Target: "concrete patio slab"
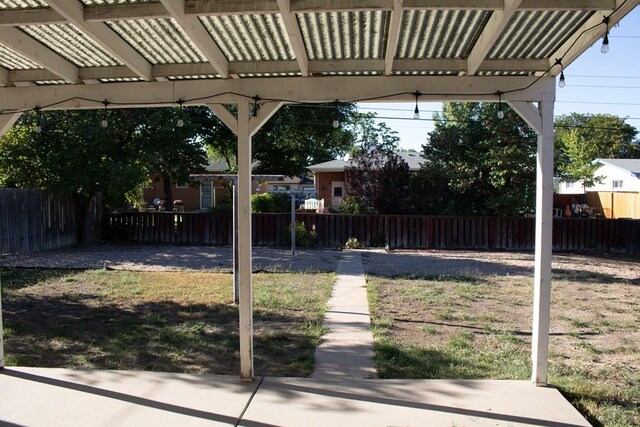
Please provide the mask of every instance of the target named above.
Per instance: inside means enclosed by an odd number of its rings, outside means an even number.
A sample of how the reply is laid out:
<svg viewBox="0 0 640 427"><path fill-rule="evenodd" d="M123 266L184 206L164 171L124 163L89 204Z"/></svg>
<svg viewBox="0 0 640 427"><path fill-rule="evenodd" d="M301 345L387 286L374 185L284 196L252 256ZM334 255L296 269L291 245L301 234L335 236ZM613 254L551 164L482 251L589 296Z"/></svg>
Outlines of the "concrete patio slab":
<svg viewBox="0 0 640 427"><path fill-rule="evenodd" d="M388 380L286 379L266 378L245 414L240 424L247 427L276 426L359 426L427 426L431 427L472 426L542 426L573 427L590 425L562 396L556 389L534 387L531 383L523 381L476 380Z"/></svg>
<svg viewBox="0 0 640 427"><path fill-rule="evenodd" d="M83 426L190 426L235 425L251 398L259 383L241 383L238 377L128 371L75 370L40 368L11 368L0 369L0 425L17 426L62 426L66 427Z"/></svg>

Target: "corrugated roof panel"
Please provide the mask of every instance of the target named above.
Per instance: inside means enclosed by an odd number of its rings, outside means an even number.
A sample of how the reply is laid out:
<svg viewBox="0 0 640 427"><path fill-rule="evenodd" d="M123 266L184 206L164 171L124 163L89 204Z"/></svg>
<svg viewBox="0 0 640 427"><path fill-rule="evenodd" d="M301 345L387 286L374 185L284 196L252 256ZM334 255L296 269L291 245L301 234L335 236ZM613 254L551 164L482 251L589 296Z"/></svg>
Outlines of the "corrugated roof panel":
<svg viewBox="0 0 640 427"><path fill-rule="evenodd" d="M201 21L229 61L248 61L291 60L295 59L295 55L288 39L283 21L279 14L259 14L255 15L209 16L200 17Z"/></svg>
<svg viewBox="0 0 640 427"><path fill-rule="evenodd" d="M489 53L488 57L494 59L546 58L553 54L594 12L590 11L518 11L498 39Z"/></svg>
<svg viewBox="0 0 640 427"><path fill-rule="evenodd" d="M46 3L40 0L0 0L0 9L27 9L36 8L47 7Z"/></svg>
<svg viewBox="0 0 640 427"><path fill-rule="evenodd" d="M220 76L209 74L205 74L207 75L193 75L167 76L168 81L169 80L187 80L206 79L213 79L218 77Z"/></svg>
<svg viewBox="0 0 640 427"><path fill-rule="evenodd" d="M344 12L302 13L297 15L304 42L310 60L350 59L376 59L383 58L385 46L387 27L390 11L351 11Z"/></svg>
<svg viewBox="0 0 640 427"><path fill-rule="evenodd" d="M466 58L492 12L489 11L457 10L408 10L403 13L396 55L397 58Z"/></svg>
<svg viewBox="0 0 640 427"><path fill-rule="evenodd" d="M33 25L20 27L23 31L80 67L99 66L111 66L122 65L122 63L112 56L104 49L92 39L87 36L72 24L61 24L57 25Z"/></svg>
<svg viewBox="0 0 640 427"><path fill-rule="evenodd" d="M396 71L392 74L396 75L409 76L454 76L459 73L456 71Z"/></svg>
<svg viewBox="0 0 640 427"><path fill-rule="evenodd" d="M33 62L26 57L9 47L0 43L0 66L10 70L19 69L40 69L41 66Z"/></svg>
<svg viewBox="0 0 640 427"><path fill-rule="evenodd" d="M34 82L38 85L59 85L68 84L68 82L64 80L40 80Z"/></svg>
<svg viewBox="0 0 640 427"><path fill-rule="evenodd" d="M103 83L118 82L135 82L144 81L144 79L140 78L130 77L126 77L128 78L107 78L99 79L99 81Z"/></svg>
<svg viewBox="0 0 640 427"><path fill-rule="evenodd" d="M208 62L204 56L176 23L174 19L158 18L154 19L124 20L120 21L108 21L109 25L126 41L142 54L147 60L153 64Z"/></svg>
<svg viewBox="0 0 640 427"><path fill-rule="evenodd" d="M146 3L156 3L160 0L80 0L86 5L100 5L123 4Z"/></svg>

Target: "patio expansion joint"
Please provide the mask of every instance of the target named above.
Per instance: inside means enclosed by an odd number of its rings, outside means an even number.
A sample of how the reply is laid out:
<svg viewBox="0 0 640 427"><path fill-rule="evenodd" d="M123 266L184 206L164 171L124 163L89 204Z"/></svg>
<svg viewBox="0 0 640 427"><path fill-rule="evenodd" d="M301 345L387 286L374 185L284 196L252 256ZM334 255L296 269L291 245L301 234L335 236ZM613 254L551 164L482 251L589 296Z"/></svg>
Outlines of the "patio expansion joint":
<svg viewBox="0 0 640 427"><path fill-rule="evenodd" d="M253 391L251 395L247 401L234 426L234 427L238 427L242 421L253 400L264 381L265 377L263 376L262 376L257 386Z"/></svg>

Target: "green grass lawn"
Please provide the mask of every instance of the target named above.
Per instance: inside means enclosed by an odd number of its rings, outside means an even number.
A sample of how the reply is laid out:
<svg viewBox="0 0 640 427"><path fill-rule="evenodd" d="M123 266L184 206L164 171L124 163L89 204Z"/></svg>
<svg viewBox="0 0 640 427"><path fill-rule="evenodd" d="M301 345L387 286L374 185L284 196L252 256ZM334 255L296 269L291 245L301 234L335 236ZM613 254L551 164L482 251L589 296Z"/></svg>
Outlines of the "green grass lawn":
<svg viewBox="0 0 640 427"><path fill-rule="evenodd" d="M26 366L142 370L230 374L239 373L238 307L232 303L232 275L198 272L134 272L103 270L78 271L26 269L0 269L3 303L6 364ZM313 369L313 354L323 332L322 323L324 312L334 278L333 274L260 273L253 276L255 369L257 375L284 376L309 376Z"/></svg>
<svg viewBox="0 0 640 427"><path fill-rule="evenodd" d="M425 278L402 278L368 277L368 287L375 341L375 363L381 378L480 378L529 380L531 373L530 357L533 279L524 277L484 276L454 277L442 276ZM640 287L636 282L613 281L592 275L560 276L553 281L549 379L583 414L594 425L627 427L640 424Z"/></svg>

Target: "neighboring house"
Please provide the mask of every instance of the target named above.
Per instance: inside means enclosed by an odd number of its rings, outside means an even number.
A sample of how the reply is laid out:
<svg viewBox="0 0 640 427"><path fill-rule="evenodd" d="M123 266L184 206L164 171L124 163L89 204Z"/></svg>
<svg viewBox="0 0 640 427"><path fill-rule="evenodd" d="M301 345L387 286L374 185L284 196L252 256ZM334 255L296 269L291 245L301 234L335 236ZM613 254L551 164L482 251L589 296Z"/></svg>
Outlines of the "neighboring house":
<svg viewBox="0 0 640 427"><path fill-rule="evenodd" d="M345 168L351 165L352 162L348 160L334 160L310 166L307 168L314 173L314 184L318 199L324 199L325 207L339 207L343 200L349 193L349 187L348 182L345 182ZM424 160L417 152L401 151L396 153L408 164L410 172L416 172L420 170L421 164Z"/></svg>
<svg viewBox="0 0 640 427"><path fill-rule="evenodd" d="M558 181L556 193L561 194L585 194L587 205L601 209L607 218L633 218L640 219L640 159L597 159L593 162L599 166L593 175L600 178L597 182L585 188L582 181Z"/></svg>
<svg viewBox="0 0 640 427"><path fill-rule="evenodd" d="M225 202L226 194L225 186L229 182L221 180L197 184L179 183L172 183L172 195L174 201L181 200L185 211L204 211L217 206ZM147 206L152 207L154 198L164 200L164 184L161 176L156 176L152 178L150 186L144 189L143 195L144 201ZM210 162L206 169L206 173L215 174L221 174L228 169L226 162L221 161L217 162Z"/></svg>

